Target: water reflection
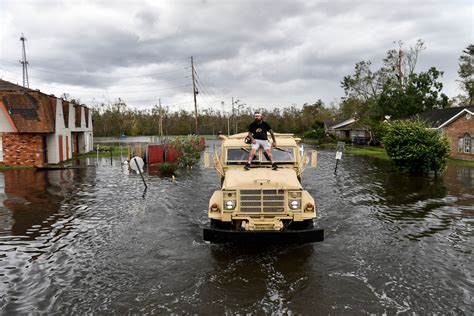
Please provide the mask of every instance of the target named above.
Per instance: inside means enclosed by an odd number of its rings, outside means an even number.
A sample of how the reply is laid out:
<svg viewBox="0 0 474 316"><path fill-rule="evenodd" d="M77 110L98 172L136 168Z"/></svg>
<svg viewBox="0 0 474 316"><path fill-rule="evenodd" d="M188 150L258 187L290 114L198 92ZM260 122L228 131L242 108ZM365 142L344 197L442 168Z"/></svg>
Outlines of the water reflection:
<svg viewBox="0 0 474 316"><path fill-rule="evenodd" d="M36 172L32 170L9 170L0 174L3 188L3 207L0 213L5 220L0 223L1 235L26 236L31 239L34 239L40 235L49 232L52 226L56 221L56 215L64 198L64 189L73 181L71 170L61 170L53 173L45 172Z"/></svg>
<svg viewBox="0 0 474 316"><path fill-rule="evenodd" d="M208 224L207 215L208 199L220 183L214 170L198 168L178 171L175 180L146 173L147 193L143 197L143 184L139 175L122 171L121 162L118 158L111 164L109 159L85 160L78 169L35 172L28 170L13 170L0 173L0 308L4 314L46 313L59 314L107 313L118 314L245 314L361 314L423 313L427 311L465 313L472 311L472 230L474 207L474 169L450 166L440 179L397 175L387 162L363 157L345 156L334 176L334 152L324 150L320 155L318 169L306 171L302 183L316 199L319 212L318 226L326 228L326 241L312 245L247 249L236 247L210 245L202 242L201 227Z"/></svg>

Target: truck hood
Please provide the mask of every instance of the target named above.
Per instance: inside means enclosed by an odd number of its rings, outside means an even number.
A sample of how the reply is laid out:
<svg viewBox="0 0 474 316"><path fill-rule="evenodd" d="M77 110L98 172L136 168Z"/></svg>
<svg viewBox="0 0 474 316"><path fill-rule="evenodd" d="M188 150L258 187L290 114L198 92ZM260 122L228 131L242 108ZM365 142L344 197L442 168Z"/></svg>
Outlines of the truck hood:
<svg viewBox="0 0 474 316"><path fill-rule="evenodd" d="M223 189L258 188L292 189L302 189L301 185L297 177L295 170L287 168L281 168L275 171L268 168L254 168L250 170L230 169L226 171L223 185Z"/></svg>

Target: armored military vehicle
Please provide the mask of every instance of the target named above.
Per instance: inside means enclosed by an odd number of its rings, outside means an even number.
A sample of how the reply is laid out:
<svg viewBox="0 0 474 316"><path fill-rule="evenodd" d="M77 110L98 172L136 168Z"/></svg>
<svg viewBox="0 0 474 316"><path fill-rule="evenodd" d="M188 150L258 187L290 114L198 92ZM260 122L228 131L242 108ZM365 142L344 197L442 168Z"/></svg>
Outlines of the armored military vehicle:
<svg viewBox="0 0 474 316"><path fill-rule="evenodd" d="M278 166L278 170L272 170L270 161L261 147L253 159L251 170L244 170L252 146L244 141L248 133L241 133L229 136L220 136L222 141L220 149L214 153L214 166L220 176L221 188L213 193L209 203L208 214L210 225L203 229L203 240L215 243L266 242L303 243L324 241L324 230L315 228L313 221L316 217L317 212L314 199L301 185L301 176L306 166L311 162L312 167L316 164L316 152L312 152L310 157L300 147L300 139L291 134L283 134L275 133L277 143L277 147L272 147L271 151L274 160Z"/></svg>

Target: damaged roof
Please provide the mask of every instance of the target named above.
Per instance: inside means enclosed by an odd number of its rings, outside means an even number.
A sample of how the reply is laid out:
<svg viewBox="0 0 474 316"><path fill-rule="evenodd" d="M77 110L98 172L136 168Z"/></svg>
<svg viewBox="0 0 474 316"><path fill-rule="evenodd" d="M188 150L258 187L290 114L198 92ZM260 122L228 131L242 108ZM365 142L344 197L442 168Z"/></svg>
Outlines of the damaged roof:
<svg viewBox="0 0 474 316"><path fill-rule="evenodd" d="M0 79L0 100L3 104L18 132L31 133L50 133L55 131L56 98L45 94L38 91L22 87Z"/></svg>

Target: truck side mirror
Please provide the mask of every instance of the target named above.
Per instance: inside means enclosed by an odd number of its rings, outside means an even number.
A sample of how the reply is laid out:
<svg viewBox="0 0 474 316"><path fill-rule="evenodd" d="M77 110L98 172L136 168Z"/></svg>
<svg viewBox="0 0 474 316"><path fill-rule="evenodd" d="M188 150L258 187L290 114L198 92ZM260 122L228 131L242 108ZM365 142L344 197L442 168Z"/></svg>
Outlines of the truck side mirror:
<svg viewBox="0 0 474 316"><path fill-rule="evenodd" d="M311 167L316 167L317 165L317 151L313 150L311 152Z"/></svg>
<svg viewBox="0 0 474 316"><path fill-rule="evenodd" d="M203 160L203 164L205 168L210 168L210 152L204 152Z"/></svg>

